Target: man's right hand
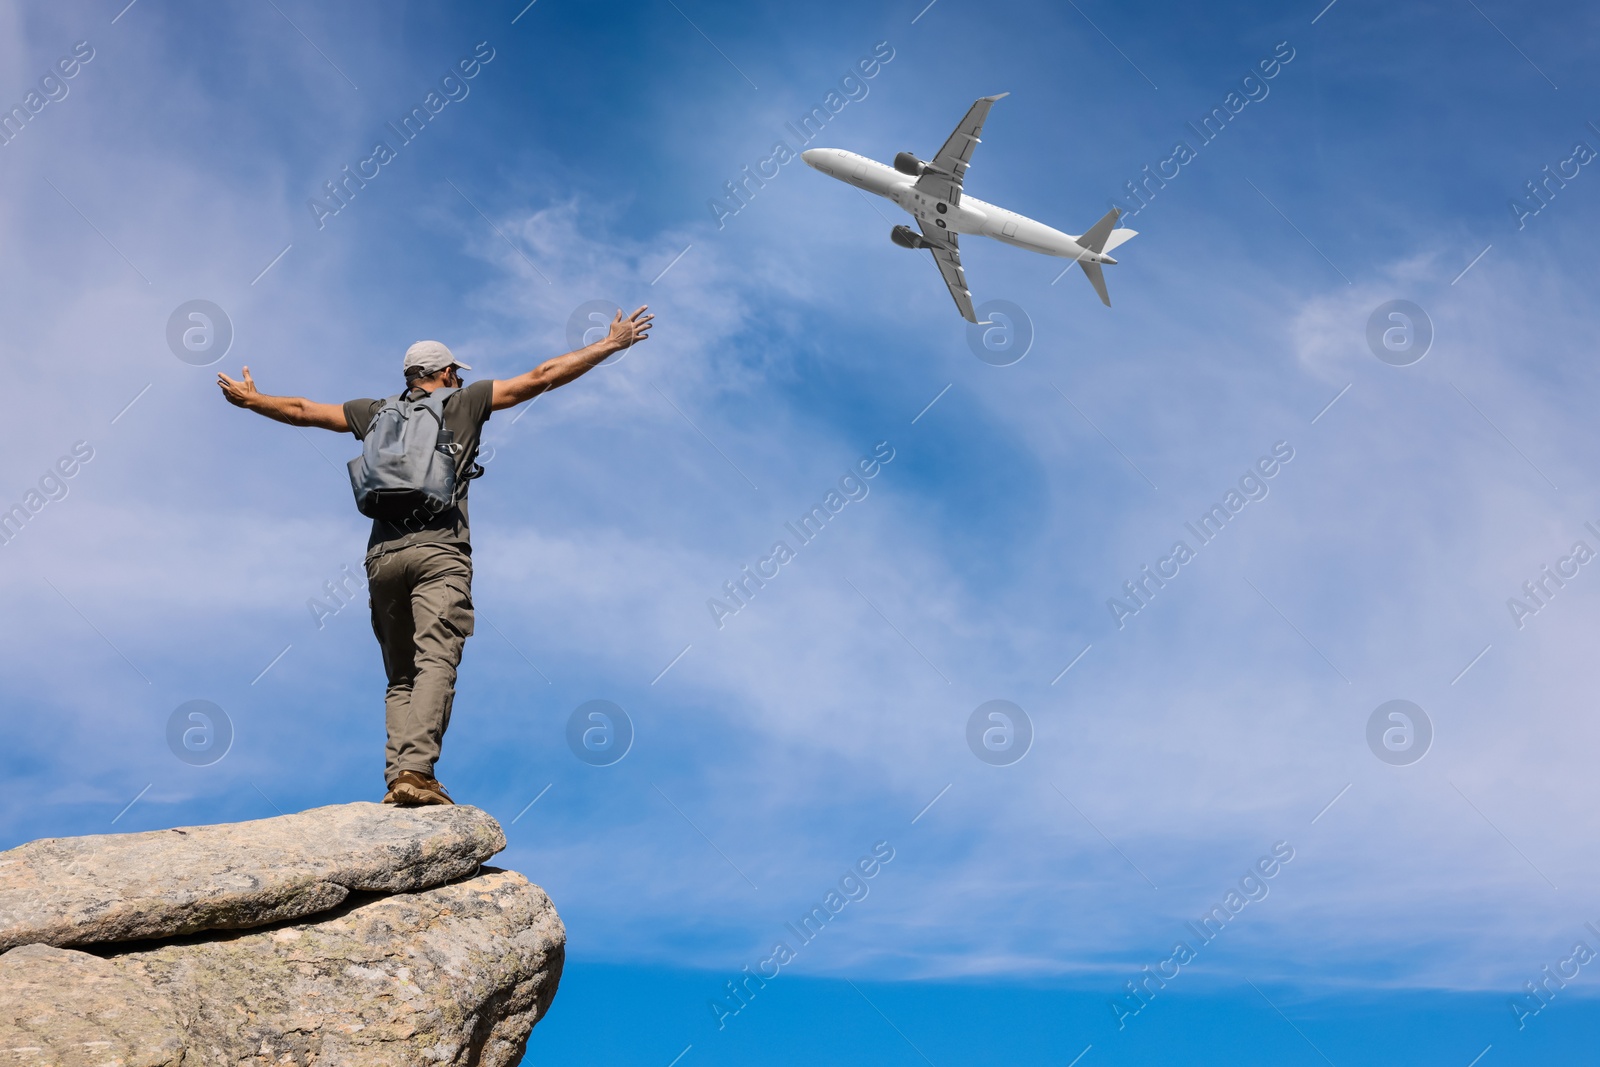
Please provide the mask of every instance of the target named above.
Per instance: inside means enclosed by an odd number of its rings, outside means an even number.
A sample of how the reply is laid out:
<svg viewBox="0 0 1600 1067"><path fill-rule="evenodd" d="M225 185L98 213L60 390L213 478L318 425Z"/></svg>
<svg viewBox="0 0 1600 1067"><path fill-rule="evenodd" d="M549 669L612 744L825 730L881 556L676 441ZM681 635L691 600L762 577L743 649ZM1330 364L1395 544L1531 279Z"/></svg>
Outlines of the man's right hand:
<svg viewBox="0 0 1600 1067"><path fill-rule="evenodd" d="M602 363L611 355L648 338L654 315L645 314L648 306L642 306L625 319L619 308L605 338L582 348L545 361L532 370L513 378L493 381L491 410L501 410L518 405L548 390L569 383Z"/></svg>
<svg viewBox="0 0 1600 1067"><path fill-rule="evenodd" d="M635 343L648 339L653 315L644 315L648 305L642 306L625 320L619 308L608 332L608 341L623 349L630 347Z"/></svg>

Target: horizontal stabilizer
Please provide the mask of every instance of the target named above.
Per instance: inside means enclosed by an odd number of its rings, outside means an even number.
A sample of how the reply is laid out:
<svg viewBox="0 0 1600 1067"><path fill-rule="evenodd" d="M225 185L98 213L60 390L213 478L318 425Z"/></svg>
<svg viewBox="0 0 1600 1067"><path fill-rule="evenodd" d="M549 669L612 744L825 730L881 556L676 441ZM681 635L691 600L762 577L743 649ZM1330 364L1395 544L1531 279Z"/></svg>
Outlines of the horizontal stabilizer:
<svg viewBox="0 0 1600 1067"><path fill-rule="evenodd" d="M1111 306L1102 267L1099 263L1094 263L1078 260L1079 264L1102 301L1107 307Z"/></svg>

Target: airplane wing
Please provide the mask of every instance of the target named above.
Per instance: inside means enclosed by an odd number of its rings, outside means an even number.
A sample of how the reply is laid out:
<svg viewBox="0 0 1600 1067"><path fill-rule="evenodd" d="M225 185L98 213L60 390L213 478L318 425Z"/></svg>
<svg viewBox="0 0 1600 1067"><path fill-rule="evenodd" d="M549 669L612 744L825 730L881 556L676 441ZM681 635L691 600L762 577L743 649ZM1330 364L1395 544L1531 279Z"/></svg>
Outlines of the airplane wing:
<svg viewBox="0 0 1600 1067"><path fill-rule="evenodd" d="M970 292L968 288L961 263L957 238L955 233L920 224L920 219L919 224L930 248L937 266L960 312L968 322L977 322Z"/></svg>
<svg viewBox="0 0 1600 1067"><path fill-rule="evenodd" d="M964 176L988 113L994 102L1009 94L1003 93L976 100L915 184L916 188L925 195L947 202L953 206L959 205Z"/></svg>

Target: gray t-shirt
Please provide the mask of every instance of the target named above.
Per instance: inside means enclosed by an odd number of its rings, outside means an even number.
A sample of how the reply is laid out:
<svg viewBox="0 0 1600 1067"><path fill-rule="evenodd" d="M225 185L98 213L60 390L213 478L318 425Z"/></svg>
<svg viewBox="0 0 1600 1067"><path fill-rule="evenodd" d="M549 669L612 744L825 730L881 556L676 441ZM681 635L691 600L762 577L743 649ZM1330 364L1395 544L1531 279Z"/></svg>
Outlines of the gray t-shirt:
<svg viewBox="0 0 1600 1067"><path fill-rule="evenodd" d="M414 544L436 542L457 543L470 555L470 543L467 498L470 481L462 482L478 455L482 427L492 413L493 381L486 379L471 383L446 398L443 407L445 427L453 432L455 441L463 447L457 458L456 472L460 493L457 505L442 512L418 526L415 522L405 526L381 520L374 520L366 554L369 559L378 554ZM384 400L365 398L345 402L343 408L350 430L358 440L365 436Z"/></svg>

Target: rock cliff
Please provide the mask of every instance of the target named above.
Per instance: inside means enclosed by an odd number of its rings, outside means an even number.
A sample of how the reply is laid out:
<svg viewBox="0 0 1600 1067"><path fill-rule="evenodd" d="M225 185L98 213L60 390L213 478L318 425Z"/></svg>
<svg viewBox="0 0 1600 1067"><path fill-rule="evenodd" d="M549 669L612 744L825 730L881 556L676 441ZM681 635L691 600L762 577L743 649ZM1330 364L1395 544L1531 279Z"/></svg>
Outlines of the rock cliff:
<svg viewBox="0 0 1600 1067"><path fill-rule="evenodd" d="M0 856L0 1064L183 1067L207 1065L514 1065L555 994L563 962L565 931L547 895L519 874L481 866L505 845L501 827L485 812L466 806L403 809L361 802L247 823L31 842Z"/></svg>

